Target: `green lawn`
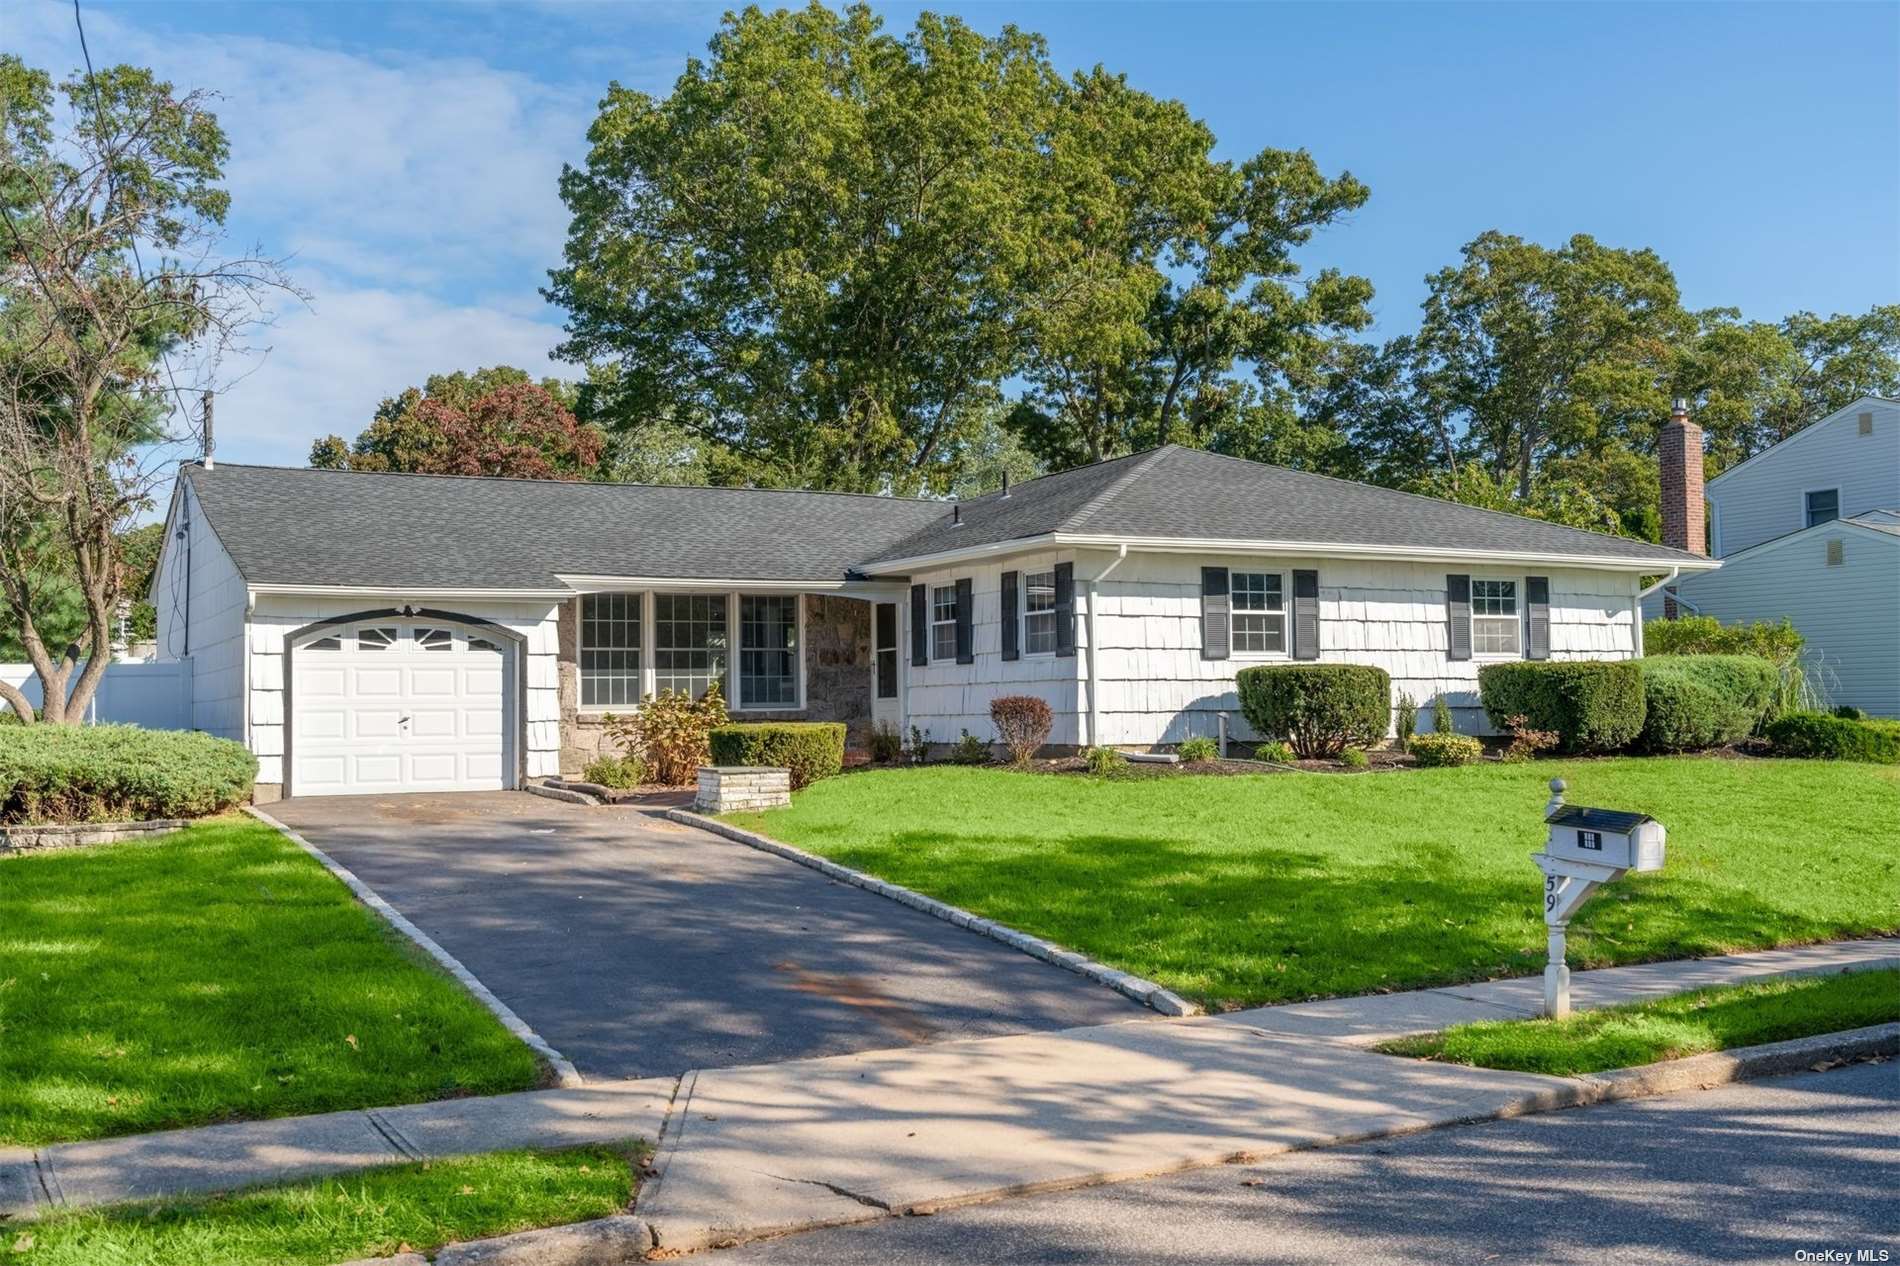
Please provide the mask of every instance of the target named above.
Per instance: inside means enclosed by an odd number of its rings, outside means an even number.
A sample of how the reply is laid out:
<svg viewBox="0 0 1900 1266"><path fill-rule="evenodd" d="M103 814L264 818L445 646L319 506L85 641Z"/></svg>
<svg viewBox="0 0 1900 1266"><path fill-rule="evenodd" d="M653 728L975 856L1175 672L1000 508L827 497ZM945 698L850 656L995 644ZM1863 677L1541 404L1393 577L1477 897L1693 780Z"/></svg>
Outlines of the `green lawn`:
<svg viewBox="0 0 1900 1266"><path fill-rule="evenodd" d="M553 1153L515 1152L391 1168L204 1199L116 1206L101 1210L56 1213L40 1221L0 1230L0 1260L32 1266L317 1266L407 1250L428 1251L446 1243L613 1215L629 1207L634 1187L631 1159L625 1151L592 1148Z"/></svg>
<svg viewBox="0 0 1900 1266"><path fill-rule="evenodd" d="M1651 1001L1574 1014L1565 1020L1492 1021L1461 1026L1441 1033L1393 1041L1379 1047L1383 1052L1483 1067L1568 1076L1634 1066L1708 1052L1900 1021L1900 972L1879 970L1824 977L1799 977L1699 990Z"/></svg>
<svg viewBox="0 0 1900 1266"><path fill-rule="evenodd" d="M1571 802L1651 812L1668 826L1668 866L1662 874L1627 877L1595 897L1570 929L1570 964L1577 969L1900 930L1900 769L1857 763L1686 758L1546 762L1362 775L1183 776L1118 780L947 767L859 773L820 782L799 793L790 807L733 821L1070 947L1219 1007L1449 984L1540 971L1545 955L1540 876L1528 856L1542 844L1547 779L1566 777Z"/></svg>
<svg viewBox="0 0 1900 1266"><path fill-rule="evenodd" d="M32 1145L242 1118L270 1117L529 1088L541 1077L536 1057L463 990L365 908L319 865L277 832L246 817L211 820L163 840L0 860L0 1144Z"/></svg>

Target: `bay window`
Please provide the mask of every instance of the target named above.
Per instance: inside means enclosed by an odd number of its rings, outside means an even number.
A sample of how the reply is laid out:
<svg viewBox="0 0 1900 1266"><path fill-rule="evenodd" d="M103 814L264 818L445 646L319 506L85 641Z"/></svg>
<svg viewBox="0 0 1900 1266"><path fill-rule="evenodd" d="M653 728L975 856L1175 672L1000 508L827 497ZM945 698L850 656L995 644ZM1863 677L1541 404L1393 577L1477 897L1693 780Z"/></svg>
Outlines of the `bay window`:
<svg viewBox="0 0 1900 1266"><path fill-rule="evenodd" d="M794 708L798 706L798 674L799 598L795 595L745 595L740 598L740 692L737 706L747 709Z"/></svg>
<svg viewBox="0 0 1900 1266"><path fill-rule="evenodd" d="M584 595L581 599L579 648L580 702L582 707L620 707L638 705L641 695L641 594L607 593Z"/></svg>
<svg viewBox="0 0 1900 1266"><path fill-rule="evenodd" d="M716 682L725 694L729 643L727 624L727 597L722 594L658 594L654 595L654 694L673 692L700 698Z"/></svg>

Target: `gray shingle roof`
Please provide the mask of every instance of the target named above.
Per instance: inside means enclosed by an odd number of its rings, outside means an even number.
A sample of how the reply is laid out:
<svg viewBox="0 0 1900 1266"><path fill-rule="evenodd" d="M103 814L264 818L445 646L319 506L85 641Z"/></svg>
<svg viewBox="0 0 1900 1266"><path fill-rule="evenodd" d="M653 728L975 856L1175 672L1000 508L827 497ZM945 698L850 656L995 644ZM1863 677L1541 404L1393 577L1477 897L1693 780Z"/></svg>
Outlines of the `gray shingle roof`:
<svg viewBox="0 0 1900 1266"><path fill-rule="evenodd" d="M1056 533L1217 540L1264 540L1315 545L1430 547L1447 551L1502 552L1673 563L1707 560L1678 550L1432 498L1174 446L1166 447L1053 475L961 503L956 526L946 505L928 525L867 559L867 564Z"/></svg>
<svg viewBox="0 0 1900 1266"><path fill-rule="evenodd" d="M843 580L854 564L937 516L943 503L870 496L766 490L626 485L330 471L220 464L209 470L193 465L184 468L208 521L248 583L444 589L561 589L555 573L790 581Z"/></svg>

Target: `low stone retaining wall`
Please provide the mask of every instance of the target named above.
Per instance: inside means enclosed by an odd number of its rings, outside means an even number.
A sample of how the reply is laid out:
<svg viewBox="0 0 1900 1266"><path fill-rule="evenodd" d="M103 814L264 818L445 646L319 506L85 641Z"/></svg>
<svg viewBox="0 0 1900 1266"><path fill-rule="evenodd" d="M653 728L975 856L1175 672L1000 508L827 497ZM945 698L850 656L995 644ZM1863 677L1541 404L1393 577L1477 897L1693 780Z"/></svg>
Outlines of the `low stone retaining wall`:
<svg viewBox="0 0 1900 1266"><path fill-rule="evenodd" d="M710 814L759 810L790 805L790 769L767 767L699 767L697 775L696 810Z"/></svg>
<svg viewBox="0 0 1900 1266"><path fill-rule="evenodd" d="M29 824L0 827L0 856L75 848L155 837L175 832L189 824L187 819L157 819L135 822L59 824Z"/></svg>

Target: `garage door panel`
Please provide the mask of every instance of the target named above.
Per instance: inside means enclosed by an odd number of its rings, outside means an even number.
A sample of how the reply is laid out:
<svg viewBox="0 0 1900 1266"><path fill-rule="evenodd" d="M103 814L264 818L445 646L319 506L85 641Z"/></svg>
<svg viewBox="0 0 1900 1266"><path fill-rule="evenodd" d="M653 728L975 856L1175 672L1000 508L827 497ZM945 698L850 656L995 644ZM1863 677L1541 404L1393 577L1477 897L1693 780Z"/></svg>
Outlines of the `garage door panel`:
<svg viewBox="0 0 1900 1266"><path fill-rule="evenodd" d="M290 701L293 744L290 791L301 795L502 789L512 783L508 736L511 654L489 649L420 650L412 627L406 625L378 642L379 649L356 650L362 631L318 649L300 647L296 653Z"/></svg>

